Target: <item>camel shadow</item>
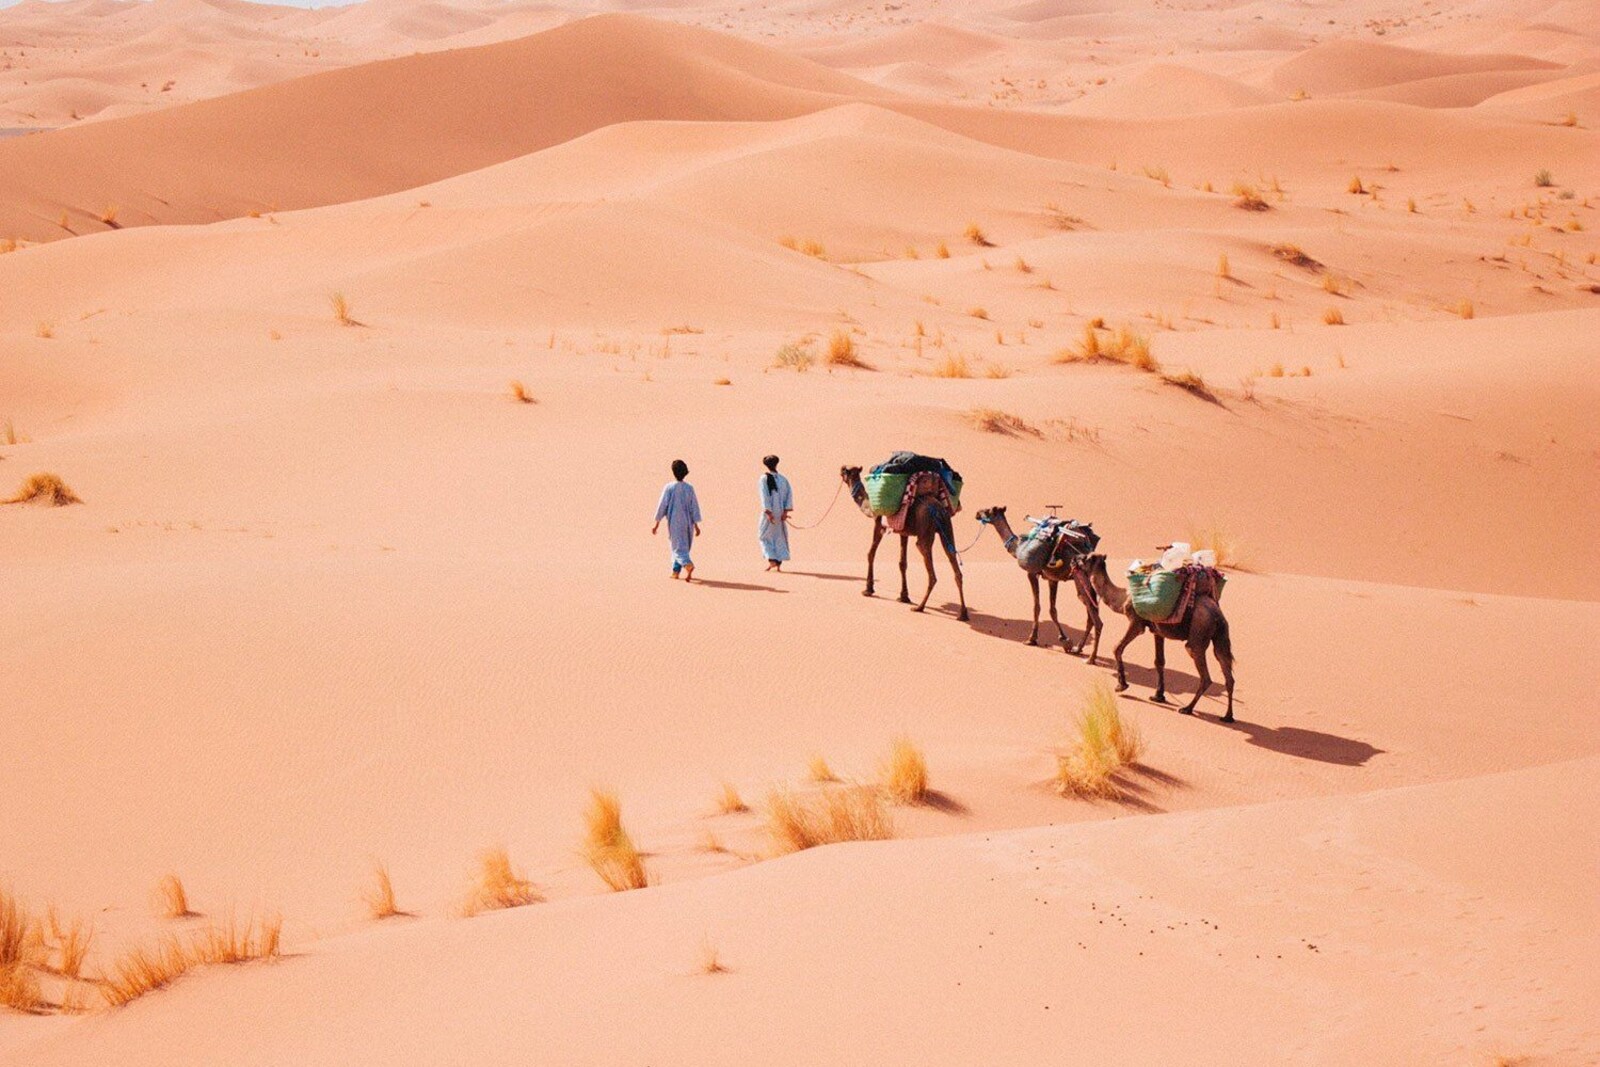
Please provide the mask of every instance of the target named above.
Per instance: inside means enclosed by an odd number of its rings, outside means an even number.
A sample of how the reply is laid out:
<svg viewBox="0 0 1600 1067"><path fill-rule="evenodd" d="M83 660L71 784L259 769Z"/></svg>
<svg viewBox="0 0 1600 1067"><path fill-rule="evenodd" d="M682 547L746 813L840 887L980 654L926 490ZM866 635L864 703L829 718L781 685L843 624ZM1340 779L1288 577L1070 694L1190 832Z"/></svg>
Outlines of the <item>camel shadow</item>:
<svg viewBox="0 0 1600 1067"><path fill-rule="evenodd" d="M1366 742L1319 731L1290 726L1273 728L1238 721L1221 726L1246 734L1249 743L1285 755L1343 766L1362 767L1372 758L1386 752Z"/></svg>
<svg viewBox="0 0 1600 1067"><path fill-rule="evenodd" d="M784 594L788 592L787 590L765 585L735 582L722 581L711 579L694 579L693 585L702 586L710 588L738 591L757 591Z"/></svg>

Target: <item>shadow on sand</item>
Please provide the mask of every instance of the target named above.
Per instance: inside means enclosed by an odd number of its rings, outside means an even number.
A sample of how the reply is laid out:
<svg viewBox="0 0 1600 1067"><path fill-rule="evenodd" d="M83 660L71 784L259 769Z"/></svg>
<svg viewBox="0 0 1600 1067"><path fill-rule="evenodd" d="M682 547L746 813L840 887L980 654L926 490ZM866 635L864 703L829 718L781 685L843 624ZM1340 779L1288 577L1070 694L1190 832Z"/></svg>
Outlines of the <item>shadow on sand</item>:
<svg viewBox="0 0 1600 1067"><path fill-rule="evenodd" d="M697 578L691 584L710 588L737 591L756 591L783 594L787 594L788 590L765 585L714 580Z"/></svg>

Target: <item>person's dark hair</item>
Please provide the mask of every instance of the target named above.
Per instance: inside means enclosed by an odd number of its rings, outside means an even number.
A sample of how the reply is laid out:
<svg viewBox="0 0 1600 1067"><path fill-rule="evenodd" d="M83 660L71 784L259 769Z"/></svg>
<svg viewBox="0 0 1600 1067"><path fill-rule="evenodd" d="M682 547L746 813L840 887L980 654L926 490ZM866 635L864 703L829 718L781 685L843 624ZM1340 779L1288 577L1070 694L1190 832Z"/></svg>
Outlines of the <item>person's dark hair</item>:
<svg viewBox="0 0 1600 1067"><path fill-rule="evenodd" d="M762 462L769 472L775 472L779 463L779 457L774 454L769 454L763 458ZM765 477L766 488L768 492L775 492L777 487L777 483L773 473L768 473Z"/></svg>
<svg viewBox="0 0 1600 1067"><path fill-rule="evenodd" d="M675 459L671 465L671 471L676 480L683 481L689 472L688 466L682 459Z"/></svg>

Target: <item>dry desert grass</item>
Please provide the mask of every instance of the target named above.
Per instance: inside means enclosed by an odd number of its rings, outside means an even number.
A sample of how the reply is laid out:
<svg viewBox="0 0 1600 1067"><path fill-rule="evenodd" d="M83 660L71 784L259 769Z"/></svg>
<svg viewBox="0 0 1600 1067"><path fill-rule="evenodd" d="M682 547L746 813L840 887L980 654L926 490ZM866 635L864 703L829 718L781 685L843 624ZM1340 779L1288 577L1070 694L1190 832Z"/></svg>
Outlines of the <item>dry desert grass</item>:
<svg viewBox="0 0 1600 1067"><path fill-rule="evenodd" d="M952 379L966 379L972 377L972 371L968 360L964 355L957 353L947 353L934 367L931 372L933 377Z"/></svg>
<svg viewBox="0 0 1600 1067"><path fill-rule="evenodd" d="M864 369L873 369L860 356L852 336L847 330L839 329L830 334L825 359L826 365L831 366Z"/></svg>
<svg viewBox="0 0 1600 1067"><path fill-rule="evenodd" d="M796 343L790 343L780 347L775 356L773 367L780 369L787 369L803 372L809 369L815 361L809 349L804 344Z"/></svg>
<svg viewBox="0 0 1600 1067"><path fill-rule="evenodd" d="M467 916L477 915L485 911L506 909L540 903L544 898L537 886L514 868L504 847L493 847L480 855L478 875L462 911Z"/></svg>
<svg viewBox="0 0 1600 1067"><path fill-rule="evenodd" d="M66 485L60 477L52 473L38 473L28 477L13 496L4 500L0 504L33 504L43 506L57 507L83 503L81 499Z"/></svg>
<svg viewBox="0 0 1600 1067"><path fill-rule="evenodd" d="M149 993L165 987L189 970L196 962L177 937L167 936L152 946L136 945L127 949L101 978L100 990L107 1004L113 1007L123 1006Z"/></svg>
<svg viewBox="0 0 1600 1067"><path fill-rule="evenodd" d="M884 840L894 837L893 823L880 790L872 787L855 785L828 789L808 797L802 797L786 790L775 791L769 796L767 826L777 853L781 855L819 846L849 841Z"/></svg>
<svg viewBox="0 0 1600 1067"><path fill-rule="evenodd" d="M840 780L831 767L825 757L820 754L813 754L808 761L807 777L809 781L820 783L832 783Z"/></svg>
<svg viewBox="0 0 1600 1067"><path fill-rule="evenodd" d="M241 923L231 916L223 922L211 923L195 934L189 947L190 962L209 964L234 964L260 959L275 959L281 954L282 918L270 913L261 919L249 918Z"/></svg>
<svg viewBox="0 0 1600 1067"><path fill-rule="evenodd" d="M362 892L362 900L372 918L380 920L404 914L398 907L391 877L387 865L380 862L373 865L372 884Z"/></svg>
<svg viewBox="0 0 1600 1067"><path fill-rule="evenodd" d="M967 417L976 428L985 432L1011 436L1042 437L1043 433L1036 427L1020 417L998 409L990 408L977 408L967 412Z"/></svg>
<svg viewBox="0 0 1600 1067"><path fill-rule="evenodd" d="M329 296L329 304L335 321L341 326L352 327L360 325L352 316L352 307L347 297L342 293L335 292Z"/></svg>
<svg viewBox="0 0 1600 1067"><path fill-rule="evenodd" d="M593 788L585 815L584 859L613 892L646 888L650 882L641 856L621 821L619 799L616 792Z"/></svg>
<svg viewBox="0 0 1600 1067"><path fill-rule="evenodd" d="M732 783L722 782L716 798L716 809L719 814L736 814L749 811L749 806L743 799L737 788Z"/></svg>
<svg viewBox="0 0 1600 1067"><path fill-rule="evenodd" d="M152 896L157 916L172 919L187 918L195 915L190 906L185 888L179 876L174 873L168 873L158 883Z"/></svg>
<svg viewBox="0 0 1600 1067"><path fill-rule="evenodd" d="M880 783L884 791L892 801L902 804L921 804L928 798L929 779L925 756L909 737L901 736L893 741L881 772Z"/></svg>
<svg viewBox="0 0 1600 1067"><path fill-rule="evenodd" d="M1122 790L1115 777L1118 771L1137 762L1144 749L1142 736L1134 725L1123 720L1115 695L1107 682L1098 679L1089 689L1084 710L1078 717L1074 739L1068 751L1058 755L1056 786L1061 795L1106 798L1117 796Z"/></svg>
<svg viewBox="0 0 1600 1067"><path fill-rule="evenodd" d="M1211 403L1220 403L1219 399L1200 374L1190 369L1186 368L1178 371L1164 371L1159 375L1163 381Z"/></svg>
<svg viewBox="0 0 1600 1067"><path fill-rule="evenodd" d="M1055 361L1061 363L1088 362L1111 362L1122 363L1143 371L1152 372L1159 370L1159 365L1152 356L1148 338L1124 325L1103 338L1104 329L1103 320L1096 319L1087 325L1079 345L1056 354Z"/></svg>
<svg viewBox="0 0 1600 1067"><path fill-rule="evenodd" d="M710 975L730 973L730 969L722 962L719 951L707 938L701 945L696 970L699 974Z"/></svg>
<svg viewBox="0 0 1600 1067"><path fill-rule="evenodd" d="M1243 543L1233 532L1219 524L1213 524L1191 529L1189 533L1189 542L1195 550L1208 549L1216 555L1218 567L1235 569L1245 569L1245 560Z"/></svg>
<svg viewBox="0 0 1600 1067"><path fill-rule="evenodd" d="M537 402L535 397L529 392L523 382L519 380L512 380L509 384L510 396L515 402L525 404L533 404Z"/></svg>

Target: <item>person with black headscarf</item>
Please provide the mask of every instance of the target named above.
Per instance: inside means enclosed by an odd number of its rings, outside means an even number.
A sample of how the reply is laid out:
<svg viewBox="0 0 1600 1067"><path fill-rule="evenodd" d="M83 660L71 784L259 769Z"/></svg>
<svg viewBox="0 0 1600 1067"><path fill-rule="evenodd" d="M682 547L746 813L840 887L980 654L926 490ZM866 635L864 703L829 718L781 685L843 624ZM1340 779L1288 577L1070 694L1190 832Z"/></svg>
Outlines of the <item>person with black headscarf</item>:
<svg viewBox="0 0 1600 1067"><path fill-rule="evenodd" d="M792 488L787 478L778 472L779 456L767 455L762 462L767 471L760 476L759 489L762 511L759 527L759 538L767 563L767 571L781 570L782 563L790 559L788 539L788 521L794 507Z"/></svg>

